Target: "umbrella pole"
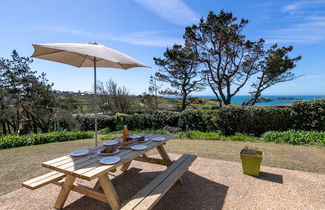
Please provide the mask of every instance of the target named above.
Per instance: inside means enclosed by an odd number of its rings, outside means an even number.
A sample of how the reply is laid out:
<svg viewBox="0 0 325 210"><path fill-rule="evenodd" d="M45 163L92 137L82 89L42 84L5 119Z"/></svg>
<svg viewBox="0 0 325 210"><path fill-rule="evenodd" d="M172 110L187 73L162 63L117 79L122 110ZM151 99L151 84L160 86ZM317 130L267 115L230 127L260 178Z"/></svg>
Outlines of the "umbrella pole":
<svg viewBox="0 0 325 210"><path fill-rule="evenodd" d="M97 146L97 137L98 133L97 128L97 87L96 82L97 84L96 71L96 59L94 56L94 105L95 121L95 146Z"/></svg>

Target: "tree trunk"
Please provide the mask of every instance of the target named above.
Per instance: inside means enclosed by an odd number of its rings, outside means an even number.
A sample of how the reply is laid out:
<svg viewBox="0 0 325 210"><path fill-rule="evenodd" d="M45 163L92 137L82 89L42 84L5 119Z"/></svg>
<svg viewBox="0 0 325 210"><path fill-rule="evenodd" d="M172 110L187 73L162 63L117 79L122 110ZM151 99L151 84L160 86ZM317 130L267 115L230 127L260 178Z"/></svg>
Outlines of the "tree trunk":
<svg viewBox="0 0 325 210"><path fill-rule="evenodd" d="M182 104L181 111L185 110L187 106L186 102L187 98L187 94L183 94L182 99Z"/></svg>
<svg viewBox="0 0 325 210"><path fill-rule="evenodd" d="M7 131L5 122L1 122L2 126L2 132L5 136L7 133Z"/></svg>

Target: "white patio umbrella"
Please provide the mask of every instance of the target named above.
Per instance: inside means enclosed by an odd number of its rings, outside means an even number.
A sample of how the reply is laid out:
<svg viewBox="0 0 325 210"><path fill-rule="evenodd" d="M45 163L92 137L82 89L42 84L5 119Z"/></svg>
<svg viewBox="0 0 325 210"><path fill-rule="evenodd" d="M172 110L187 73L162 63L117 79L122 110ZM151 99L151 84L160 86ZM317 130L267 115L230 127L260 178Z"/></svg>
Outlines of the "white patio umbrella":
<svg viewBox="0 0 325 210"><path fill-rule="evenodd" d="M97 118L96 97L97 93L96 78L96 67L104 67L117 68L126 70L133 67L150 67L126 55L115 50L99 44L95 43L52 43L50 44L33 44L34 50L32 57L40 58L43 59L62 63L78 67L94 67L94 101L95 123L95 143L97 147Z"/></svg>

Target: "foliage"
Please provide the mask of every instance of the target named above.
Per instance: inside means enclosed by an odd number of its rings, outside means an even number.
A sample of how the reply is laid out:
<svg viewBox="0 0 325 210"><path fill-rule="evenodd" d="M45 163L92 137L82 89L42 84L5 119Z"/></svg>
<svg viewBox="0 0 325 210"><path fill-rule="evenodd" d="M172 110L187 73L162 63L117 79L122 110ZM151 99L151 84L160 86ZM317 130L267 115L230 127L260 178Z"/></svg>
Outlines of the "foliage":
<svg viewBox="0 0 325 210"><path fill-rule="evenodd" d="M231 105L221 108L218 112L217 124L219 129L223 134L227 135L231 135L237 132L251 135L252 134L258 136L262 134L267 131L274 130L280 131L285 130L292 128L293 123L292 116L292 112L289 108L267 107L261 107L257 106L251 107L236 105Z"/></svg>
<svg viewBox="0 0 325 210"><path fill-rule="evenodd" d="M148 112L149 111L157 111L158 109L158 100L159 98L158 93L161 88L161 84L158 84L157 81L157 77L151 75L150 77L149 84L148 93L144 92L143 95L143 101L146 106Z"/></svg>
<svg viewBox="0 0 325 210"><path fill-rule="evenodd" d="M213 140L219 140L220 138L220 134L216 132L205 132L193 130L185 132L181 132L175 136L177 137L175 138L184 139L196 139Z"/></svg>
<svg viewBox="0 0 325 210"><path fill-rule="evenodd" d="M262 136L263 140L268 142L283 143L291 144L296 145L302 145L307 144L321 146L325 146L325 132L309 131L304 131L300 130L298 131L292 130L288 130L290 131L269 131L263 134Z"/></svg>
<svg viewBox="0 0 325 210"><path fill-rule="evenodd" d="M193 110L186 110L179 114L178 127L179 127L184 131L190 130L194 130L207 131L208 123L207 118L204 112L203 111Z"/></svg>
<svg viewBox="0 0 325 210"><path fill-rule="evenodd" d="M289 58L288 54L292 51L293 47L292 46L279 48L278 49L277 44L273 44L268 50L264 52L265 56L261 62L259 62L259 74L256 81L250 86L254 89L250 93L252 97L246 104L250 105L254 105L260 98L263 91L268 88L276 84L292 80L296 78L295 74L291 71L296 65L295 63L301 59L301 56L293 58Z"/></svg>
<svg viewBox="0 0 325 210"><path fill-rule="evenodd" d="M162 129L165 130L167 132L171 134L175 134L180 132L183 130L181 128L177 127L172 127L167 125Z"/></svg>
<svg viewBox="0 0 325 210"><path fill-rule="evenodd" d="M109 135L105 135L105 136L100 137L100 140L113 140L117 137L115 136Z"/></svg>
<svg viewBox="0 0 325 210"><path fill-rule="evenodd" d="M257 153L258 149L256 147L246 146L245 147L245 148L241 150L240 154L243 154L256 156L258 155Z"/></svg>
<svg viewBox="0 0 325 210"><path fill-rule="evenodd" d="M106 135L110 133L110 128L108 127L101 129L98 131L99 134Z"/></svg>
<svg viewBox="0 0 325 210"><path fill-rule="evenodd" d="M43 133L34 134L20 135L22 136L16 135L9 135L1 137L0 138L0 149L4 149L22 146L24 146L42 144L54 142L60 142L73 140L91 138L93 137L93 132L84 132L80 131L70 132L61 132L55 131L57 132Z"/></svg>
<svg viewBox="0 0 325 210"><path fill-rule="evenodd" d="M33 132L36 133L40 130L43 132L48 132L55 121L55 115L56 111L59 107L59 103L57 95L52 90L53 84L50 84L46 78L44 72L40 75L36 75L36 71L33 71L29 68L32 61L29 57L22 57L14 50L11 55L11 59L0 58L0 123L4 134L20 133L21 134Z"/></svg>
<svg viewBox="0 0 325 210"><path fill-rule="evenodd" d="M325 131L325 99L317 99L319 100L307 101L298 101L294 103L293 104L291 109L292 109L294 113L295 129L306 130L312 130Z"/></svg>
<svg viewBox="0 0 325 210"><path fill-rule="evenodd" d="M187 98L190 93L197 91L202 91L205 87L205 83L203 79L199 77L200 71L200 64L197 58L197 54L193 47L188 44L184 46L175 44L171 49L167 49L164 54L164 58L154 58L155 64L159 66L160 70L155 75L159 81L165 82L169 83L174 90L167 89L159 93L166 95L173 95L182 96L182 105L181 110L185 110L187 105Z"/></svg>
<svg viewBox="0 0 325 210"><path fill-rule="evenodd" d="M130 95L129 90L125 87L118 87L117 83L113 80L111 79L106 82L107 83L99 82L98 81L97 92L98 92L100 101L99 102L99 106L103 112L103 113L114 112L127 113L131 112L132 104L130 100Z"/></svg>
<svg viewBox="0 0 325 210"><path fill-rule="evenodd" d="M205 65L206 70L205 75L207 81L211 89L219 101L220 107L223 103L226 105L231 104L231 98L237 94L247 83L254 76L258 80L251 85L254 89L251 93L254 99L250 104L254 105L257 99L264 90L278 83L293 79L294 75L289 71L295 67L295 62L301 59L301 57L289 58L288 53L292 50L292 46L280 48L278 48L276 44L265 50L264 45L265 41L261 39L257 41L248 41L243 33L245 27L249 21L244 19L239 20L230 12L224 12L222 9L218 15L211 11L208 15L206 19L201 18L199 24L186 27L184 36L185 42L193 47L198 54L198 60Z"/></svg>
<svg viewBox="0 0 325 210"><path fill-rule="evenodd" d="M118 114L114 116L110 116L98 115L98 123L99 129L108 128L112 131L121 130L125 124L130 130L157 129L165 129L171 133L182 131L188 131L195 130L203 132L211 131L212 132L220 132L225 135L230 136L236 133L243 133L247 136L240 136L236 135L233 140L241 140L249 135L259 136L268 131L283 131L292 129L315 130L321 131L324 130L324 114L325 100L319 100L307 102L297 102L291 107L275 107L253 106L229 105L215 111L207 111L193 110L189 109L179 113L173 112L166 112L160 111L149 114L134 114L130 115L124 114ZM93 130L94 124L94 115L77 115L75 118L81 130Z"/></svg>

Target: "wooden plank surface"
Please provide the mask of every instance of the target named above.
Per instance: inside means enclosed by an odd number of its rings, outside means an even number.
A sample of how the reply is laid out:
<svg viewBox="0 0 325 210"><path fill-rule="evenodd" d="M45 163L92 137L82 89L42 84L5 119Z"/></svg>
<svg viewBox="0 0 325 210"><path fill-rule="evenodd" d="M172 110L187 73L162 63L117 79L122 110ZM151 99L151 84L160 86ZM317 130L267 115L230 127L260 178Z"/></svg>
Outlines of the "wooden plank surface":
<svg viewBox="0 0 325 210"><path fill-rule="evenodd" d="M158 186L174 171L183 164L184 164L185 161L189 159L190 155L182 155L180 158L167 168L164 172L160 174L152 181L147 185L130 200L122 209L126 209L125 210L134 208L146 198L154 189ZM176 178L175 182L177 180Z"/></svg>
<svg viewBox="0 0 325 210"><path fill-rule="evenodd" d="M103 165L99 163L96 164L93 169L82 174L79 174L80 177L83 177L83 179L90 180L91 180L103 174L105 174L119 166L129 161L134 159L139 156L158 146L164 142L152 142L152 143L147 149L140 151L132 151L129 153L121 157L121 161L113 165Z"/></svg>
<svg viewBox="0 0 325 210"><path fill-rule="evenodd" d="M66 175L62 173L54 171L48 173L34 178L29 180L22 183L22 186L27 187L25 188L31 189L33 190L48 184L54 181L60 180L61 179L65 177Z"/></svg>
<svg viewBox="0 0 325 210"><path fill-rule="evenodd" d="M100 155L96 154L92 154L84 157L74 158L69 156L65 156L48 161L44 162L42 166L55 170L68 175L72 175L76 177L88 180L91 180L99 176L115 169L119 166L132 160L144 153L163 144L172 138L168 136L163 136L167 138L166 141L160 142L156 142L152 141L152 140L146 143L141 143L148 146L148 149L141 151L134 151L130 149L121 149L120 153L114 155L121 157L121 161L113 165L104 165L100 163L98 159ZM102 146L89 149L93 152L102 148ZM156 136L161 136L163 135L150 135L150 138Z"/></svg>
<svg viewBox="0 0 325 210"><path fill-rule="evenodd" d="M182 162L180 166L175 169L164 181L160 184L147 196L143 199L139 205L134 208L136 210L151 209L161 198L175 183L181 176L189 167L196 158L196 156L191 155L183 162Z"/></svg>

